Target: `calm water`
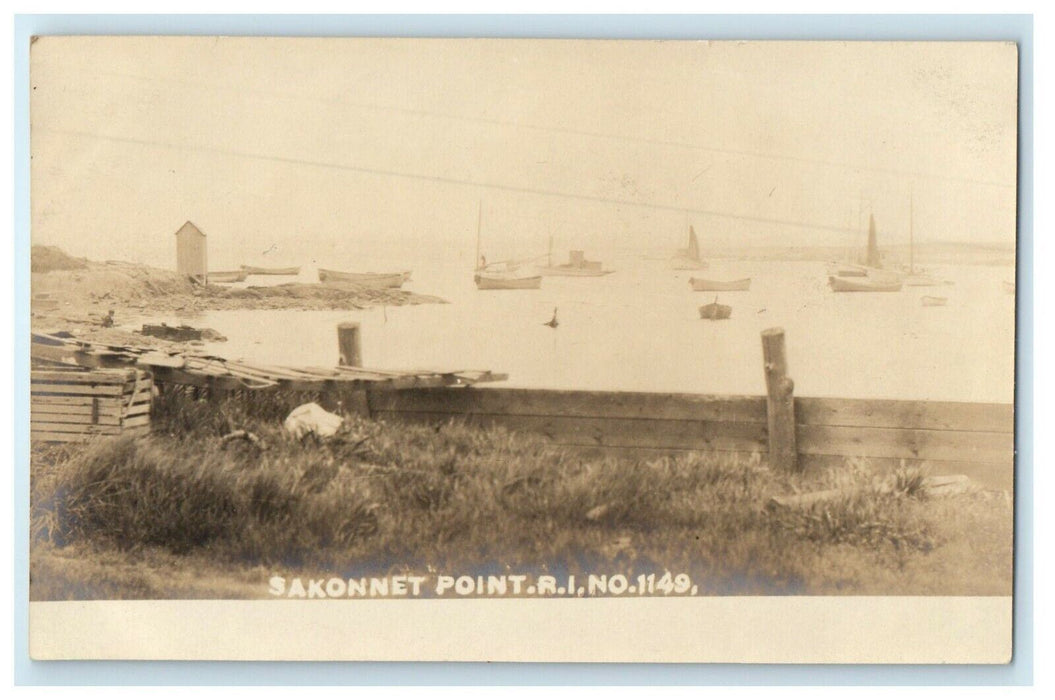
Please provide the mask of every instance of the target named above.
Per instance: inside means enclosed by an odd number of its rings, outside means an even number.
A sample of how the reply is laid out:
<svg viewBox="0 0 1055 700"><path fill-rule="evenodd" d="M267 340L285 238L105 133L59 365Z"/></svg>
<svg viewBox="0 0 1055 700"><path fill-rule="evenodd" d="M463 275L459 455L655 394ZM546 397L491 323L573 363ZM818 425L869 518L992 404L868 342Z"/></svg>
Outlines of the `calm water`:
<svg viewBox="0 0 1055 700"><path fill-rule="evenodd" d="M420 260L406 289L444 297L450 304L379 308L361 311L217 311L194 318L170 318L215 328L228 337L228 342L211 344L205 350L225 357L276 364L333 366L337 361L336 324L352 319L361 322L364 365L382 368L492 369L510 374L509 386L712 393L764 393L759 332L774 325L786 328L790 371L798 395L1012 402L1013 393L1014 297L1004 292L1001 282L1014 278L1010 267L934 267L931 272L956 284L938 287L905 287L901 293L835 294L827 286L826 267L823 263L713 261L708 272L672 272L664 261L629 259L605 263L618 272L602 278L543 278L542 290L476 291L468 261L443 266ZM690 292L688 278L694 274L722 279L752 277L751 291L720 293L719 300L734 307L730 321L700 321L697 306L713 301L715 294ZM922 307L920 298L927 295L948 297L946 307ZM254 284L286 282L289 278L252 278ZM558 307L559 328L544 326ZM369 269L361 265L322 264L343 269ZM316 270L305 268L301 279L312 280ZM401 268L375 263L372 269Z"/></svg>

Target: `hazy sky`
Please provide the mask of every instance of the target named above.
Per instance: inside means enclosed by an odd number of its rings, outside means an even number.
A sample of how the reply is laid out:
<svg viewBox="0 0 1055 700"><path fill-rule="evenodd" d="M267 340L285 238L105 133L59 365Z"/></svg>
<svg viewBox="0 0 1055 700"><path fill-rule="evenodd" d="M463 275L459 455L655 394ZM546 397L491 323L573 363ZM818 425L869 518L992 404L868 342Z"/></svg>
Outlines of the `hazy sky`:
<svg viewBox="0 0 1055 700"><path fill-rule="evenodd" d="M861 223L874 211L882 243L907 243L910 195L917 240L1014 241L1017 54L1014 45L993 43L726 42L50 37L32 45L32 238L95 259L121 258L172 266L175 230L189 218L209 236L211 267L255 261L274 244L273 259L352 255L375 246L439 248L472 256L481 201L484 248L544 252L548 235L560 246L676 247L684 244L686 220L695 226L703 244L862 244Z"/></svg>

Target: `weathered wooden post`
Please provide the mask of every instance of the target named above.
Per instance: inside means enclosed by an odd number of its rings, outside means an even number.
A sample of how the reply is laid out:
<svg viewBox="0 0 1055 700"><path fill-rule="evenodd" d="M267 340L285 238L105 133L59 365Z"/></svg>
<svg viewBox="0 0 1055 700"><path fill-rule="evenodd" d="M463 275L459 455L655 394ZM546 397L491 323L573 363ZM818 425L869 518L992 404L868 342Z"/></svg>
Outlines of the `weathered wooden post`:
<svg viewBox="0 0 1055 700"><path fill-rule="evenodd" d="M362 367L362 354L361 349L360 326L359 322L343 322L338 325L339 361L340 366Z"/></svg>
<svg viewBox="0 0 1055 700"><path fill-rule="evenodd" d="M339 366L362 367L362 360L360 326L359 322L343 322L338 324ZM341 405L350 411L365 417L370 417L369 399L366 390L353 390L339 393Z"/></svg>
<svg viewBox="0 0 1055 700"><path fill-rule="evenodd" d="M793 471L798 469L793 389L795 384L787 375L784 329L780 328L770 328L761 332L763 350L764 368L767 387L767 414L769 461L771 467Z"/></svg>

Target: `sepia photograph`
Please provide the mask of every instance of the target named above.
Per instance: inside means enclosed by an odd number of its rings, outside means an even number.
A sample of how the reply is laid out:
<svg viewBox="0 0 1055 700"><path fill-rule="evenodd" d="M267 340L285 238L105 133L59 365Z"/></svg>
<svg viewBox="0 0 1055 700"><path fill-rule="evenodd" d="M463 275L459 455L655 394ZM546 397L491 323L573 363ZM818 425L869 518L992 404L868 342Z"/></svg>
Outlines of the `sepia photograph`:
<svg viewBox="0 0 1055 700"><path fill-rule="evenodd" d="M698 41L150 36L36 36L30 44L30 645L34 658L154 658L995 663L1010 662L1014 543L1018 47L1011 41ZM632 643L652 619L668 621L669 646ZM557 636L611 630L611 648ZM544 638L533 646L494 637L494 626ZM276 646L281 629L307 643Z"/></svg>

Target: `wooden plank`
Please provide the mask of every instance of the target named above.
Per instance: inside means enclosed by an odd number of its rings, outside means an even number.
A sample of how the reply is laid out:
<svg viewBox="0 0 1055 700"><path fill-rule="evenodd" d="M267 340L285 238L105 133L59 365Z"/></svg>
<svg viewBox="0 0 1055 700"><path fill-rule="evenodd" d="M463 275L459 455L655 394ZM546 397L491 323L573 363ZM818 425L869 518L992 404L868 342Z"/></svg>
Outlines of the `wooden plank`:
<svg viewBox="0 0 1055 700"><path fill-rule="evenodd" d="M122 384L134 382L137 374L132 370L111 369L93 370L31 370L31 381L35 383L40 382L103 384Z"/></svg>
<svg viewBox="0 0 1055 700"><path fill-rule="evenodd" d="M142 415L137 415L124 418L122 422L122 427L127 428L142 426L149 426L150 424L151 418L149 414L144 414Z"/></svg>
<svg viewBox="0 0 1055 700"><path fill-rule="evenodd" d="M155 367L154 379L155 383L170 383L222 390L233 390L252 389L257 387L249 386L240 379L230 376L211 376L193 371L162 367Z"/></svg>
<svg viewBox="0 0 1055 700"><path fill-rule="evenodd" d="M119 434L121 430L120 426L93 425L89 424L67 423L50 422L34 420L31 419L31 430L58 433L77 433L100 434Z"/></svg>
<svg viewBox="0 0 1055 700"><path fill-rule="evenodd" d="M972 431L922 430L829 426L798 426L799 450L800 454L821 454L851 456L961 461L998 462L1013 458L1014 450L1013 436L1007 433Z"/></svg>
<svg viewBox="0 0 1055 700"><path fill-rule="evenodd" d="M31 430L30 436L32 441L53 442L86 442L91 436L79 433L54 433L45 431Z"/></svg>
<svg viewBox="0 0 1055 700"><path fill-rule="evenodd" d="M90 416L94 414L101 416L113 416L118 417L123 416L138 415L150 412L151 408L150 403L137 403L127 408L123 404L119 406L105 405L100 405L97 412L93 411L93 407L89 404L83 405L58 405L33 401L30 406L31 414L57 414Z"/></svg>
<svg viewBox="0 0 1055 700"><path fill-rule="evenodd" d="M581 417L474 414L455 416L445 413L378 411L372 408L374 417L432 424L448 422L452 419L476 426L490 426L499 425L511 430L540 434L560 444L606 447L647 447L727 451L765 451L765 426L755 423L719 423L715 422Z"/></svg>
<svg viewBox="0 0 1055 700"><path fill-rule="evenodd" d="M93 425L110 425L119 426L121 423L121 416L114 414L100 414L94 422L91 413L59 413L35 410L31 409L31 421L36 422L65 423L72 424Z"/></svg>
<svg viewBox="0 0 1055 700"><path fill-rule="evenodd" d="M85 384L73 384L39 383L33 382L31 386L31 395L79 395L120 396L125 393L124 385L104 384L93 385Z"/></svg>
<svg viewBox="0 0 1055 700"><path fill-rule="evenodd" d="M31 394L31 406L40 406L69 407L73 406L84 407L90 407L97 402L101 410L119 409L127 403L122 397L99 397L79 395L57 396L38 394Z"/></svg>
<svg viewBox="0 0 1055 700"><path fill-rule="evenodd" d="M79 443L100 439L114 439L119 435L110 435L68 432L55 432L44 430L32 429L30 435L32 441L45 442L62 442ZM150 434L149 425L124 430L120 436L141 436Z"/></svg>
<svg viewBox="0 0 1055 700"><path fill-rule="evenodd" d="M813 425L937 429L949 429L963 431L1014 432L1014 406L1010 404L852 399L796 397L796 418L799 425Z"/></svg>
<svg viewBox="0 0 1055 700"><path fill-rule="evenodd" d="M574 391L498 388L450 388L378 393L370 393L371 408L375 411L397 412L408 411L443 412L462 415L472 413L522 415L725 421L741 423L766 424L766 398L761 396L716 396L666 393Z"/></svg>

